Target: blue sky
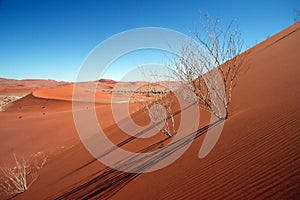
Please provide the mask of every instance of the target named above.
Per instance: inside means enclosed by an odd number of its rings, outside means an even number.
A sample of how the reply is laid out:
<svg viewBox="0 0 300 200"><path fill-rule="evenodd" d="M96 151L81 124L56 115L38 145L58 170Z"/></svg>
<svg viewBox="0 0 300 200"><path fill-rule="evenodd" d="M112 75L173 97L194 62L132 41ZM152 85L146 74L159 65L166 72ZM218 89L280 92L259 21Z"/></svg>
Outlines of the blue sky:
<svg viewBox="0 0 300 200"><path fill-rule="evenodd" d="M123 1L119 0L101 0L97 1L87 0L10 0L0 0L0 77L21 79L36 78L75 81L81 65L91 50L101 42L115 34L134 28L145 27L163 27L186 33L194 30L199 20L200 13L208 12L212 18L220 18L223 23L229 23L232 19L236 19L246 44L249 47L286 28L294 23L294 9L300 9L300 2L296 0L248 0L228 0L224 1L204 0L193 1L157 0L150 1L142 0ZM129 68L138 63L145 62L157 62L159 56L141 53L130 57L119 63L106 73L107 78L120 79Z"/></svg>

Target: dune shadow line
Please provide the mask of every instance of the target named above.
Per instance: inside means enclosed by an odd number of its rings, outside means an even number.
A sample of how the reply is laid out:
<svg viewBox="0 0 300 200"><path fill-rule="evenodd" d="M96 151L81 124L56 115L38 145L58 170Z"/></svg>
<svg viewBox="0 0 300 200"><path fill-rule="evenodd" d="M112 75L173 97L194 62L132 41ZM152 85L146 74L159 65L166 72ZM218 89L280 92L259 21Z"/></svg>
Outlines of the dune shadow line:
<svg viewBox="0 0 300 200"><path fill-rule="evenodd" d="M140 173L131 173L120 171L108 167L100 171L101 174L97 175L84 183L71 189L67 192L53 199L59 200L64 199L89 199L91 198L108 199L114 195L127 184L142 174ZM123 169L129 168L137 170L144 170L149 168L177 151L182 148L193 140L197 138L206 132L206 131L222 122L224 120L218 120L214 122L201 128L196 131L191 133L183 138L167 146L165 151L163 153L159 152L155 153L150 156L145 156L137 160L133 158L124 162L119 164L120 166L124 166ZM143 149L138 152L142 153L149 152L170 138L166 138Z"/></svg>

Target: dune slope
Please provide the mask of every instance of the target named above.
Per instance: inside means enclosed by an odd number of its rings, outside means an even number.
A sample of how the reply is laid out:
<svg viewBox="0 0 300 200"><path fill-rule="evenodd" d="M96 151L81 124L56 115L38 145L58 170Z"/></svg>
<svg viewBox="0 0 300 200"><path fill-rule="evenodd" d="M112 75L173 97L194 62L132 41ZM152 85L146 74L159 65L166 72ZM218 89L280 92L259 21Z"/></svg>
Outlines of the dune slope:
<svg viewBox="0 0 300 200"><path fill-rule="evenodd" d="M297 23L250 49L242 69L238 75L238 83L234 89L230 109L229 119L225 121L223 132L217 144L211 152L203 160L197 157L206 132L201 130L186 153L170 166L154 172L142 174L132 174L115 171L105 166L93 158L80 143L63 151L57 151L62 143L69 142L73 145L79 141L72 119L71 105L69 101L47 100L31 96L17 101L4 113L0 113L1 119L5 119L7 124L14 124L14 128L1 124L1 139L4 138L6 143L18 137L17 132L22 129L26 132L16 142L21 146L19 152L29 148L36 138L51 152L47 145L47 140L56 150L57 154L51 154L48 162L40 172L40 177L28 191L14 197L14 199L182 199L259 199L265 198L282 199L297 199L300 195L300 145L300 108L299 104L300 90L300 59L298 55L300 48L300 23ZM121 133L117 126L113 124L113 120L109 111L109 106L102 105L97 108L99 117L106 115L103 119L111 139L122 147L137 151L156 149L169 141L164 135L158 135L146 141L133 139ZM202 112L200 128L205 127L210 117L208 113ZM35 128L29 126L26 120L31 117L37 123L46 123ZM147 119L142 117L144 113L137 113L132 117L143 124ZM47 126L46 136L40 136L43 125ZM21 107L24 113L19 120L17 111ZM2 147L5 152L11 152L12 146ZM1 160L8 159L6 153L1 153ZM23 139L27 138L25 144L27 148L22 147ZM43 115L45 108L49 112ZM62 125L59 120L64 120ZM8 131L13 132L12 136Z"/></svg>
<svg viewBox="0 0 300 200"><path fill-rule="evenodd" d="M300 90L300 60L298 54L300 50L300 23L297 23L253 48L250 49L242 70L238 76L238 83L233 92L233 100L230 106L230 117L226 122L220 139L211 153L203 159L199 159L197 155L202 142L202 138L196 139L190 149L174 164L162 170L147 174L143 174L131 182L115 195L112 199L224 199L253 199L262 198L285 199L294 199L300 196L300 145L300 108L299 104Z"/></svg>

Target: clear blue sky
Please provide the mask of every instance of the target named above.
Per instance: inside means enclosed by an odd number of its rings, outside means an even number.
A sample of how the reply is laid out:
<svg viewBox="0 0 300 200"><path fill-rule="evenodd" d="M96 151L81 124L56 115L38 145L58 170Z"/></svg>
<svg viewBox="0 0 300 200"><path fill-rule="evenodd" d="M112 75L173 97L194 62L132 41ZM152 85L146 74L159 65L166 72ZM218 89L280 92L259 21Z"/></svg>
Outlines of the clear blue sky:
<svg viewBox="0 0 300 200"><path fill-rule="evenodd" d="M206 0L185 0L180 1L170 0L134 0L130 1L120 0L100 0L96 1L88 0L4 0L0 1L0 77L21 79L30 78L39 78L71 81L75 80L80 66L91 50L101 42L114 34L133 28L153 26L168 28L187 33L195 28L199 19L199 12L207 12L214 18L219 18L226 23L233 19L237 20L247 46L251 46L284 29L294 23L294 9L300 9L299 0L226 0L222 1ZM108 74L108 78L119 79L118 72L126 69L125 65ZM138 59L132 63L139 63Z"/></svg>

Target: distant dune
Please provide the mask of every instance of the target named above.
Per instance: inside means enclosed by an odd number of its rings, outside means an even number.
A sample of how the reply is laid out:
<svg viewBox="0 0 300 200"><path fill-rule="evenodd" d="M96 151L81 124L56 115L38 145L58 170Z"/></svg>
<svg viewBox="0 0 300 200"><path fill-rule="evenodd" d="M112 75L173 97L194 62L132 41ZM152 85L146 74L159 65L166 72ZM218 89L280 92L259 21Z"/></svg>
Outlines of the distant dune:
<svg viewBox="0 0 300 200"><path fill-rule="evenodd" d="M31 79L18 80L14 79L10 79L0 78L0 94L9 94L14 93L12 94L19 93L29 93L33 91L38 88L43 87L55 87L61 85L67 84L67 82L62 82L64 81L58 82L54 80Z"/></svg>
<svg viewBox="0 0 300 200"><path fill-rule="evenodd" d="M12 92L27 91L34 92L12 103L5 112L0 112L0 159L1 163L11 163L13 151L18 155L28 156L39 151L45 152L49 157L48 161L41 171L38 179L28 191L14 197L16 199L164 199L300 199L300 106L299 102L300 92L300 23L296 23L286 29L254 47L248 50L248 55L241 70L238 75L238 82L233 91L229 118L225 122L222 134L217 144L207 157L199 160L198 153L205 135L205 131L198 135L184 155L170 166L154 172L142 174L130 174L116 171L105 166L93 158L79 140L73 120L71 99L73 84L50 81L36 81L28 80L20 82L14 80L0 79L0 91L8 91ZM172 138L168 139L165 135L159 134L147 139L135 139L123 134L115 124L109 103L98 103L96 107L96 112L99 122L112 142L127 150L137 152L147 148L154 150L168 143ZM147 124L149 120L142 111L136 112L138 104L132 103L129 108L132 114L133 120L140 125ZM99 80L104 85L96 98L103 99L110 99L110 91L117 82L110 80ZM199 130L208 125L211 115L202 109ZM180 113L175 117L180 120ZM83 93L88 91L83 87Z"/></svg>
<svg viewBox="0 0 300 200"><path fill-rule="evenodd" d="M112 84L116 84L117 82L111 79L100 79L99 82L101 83Z"/></svg>

